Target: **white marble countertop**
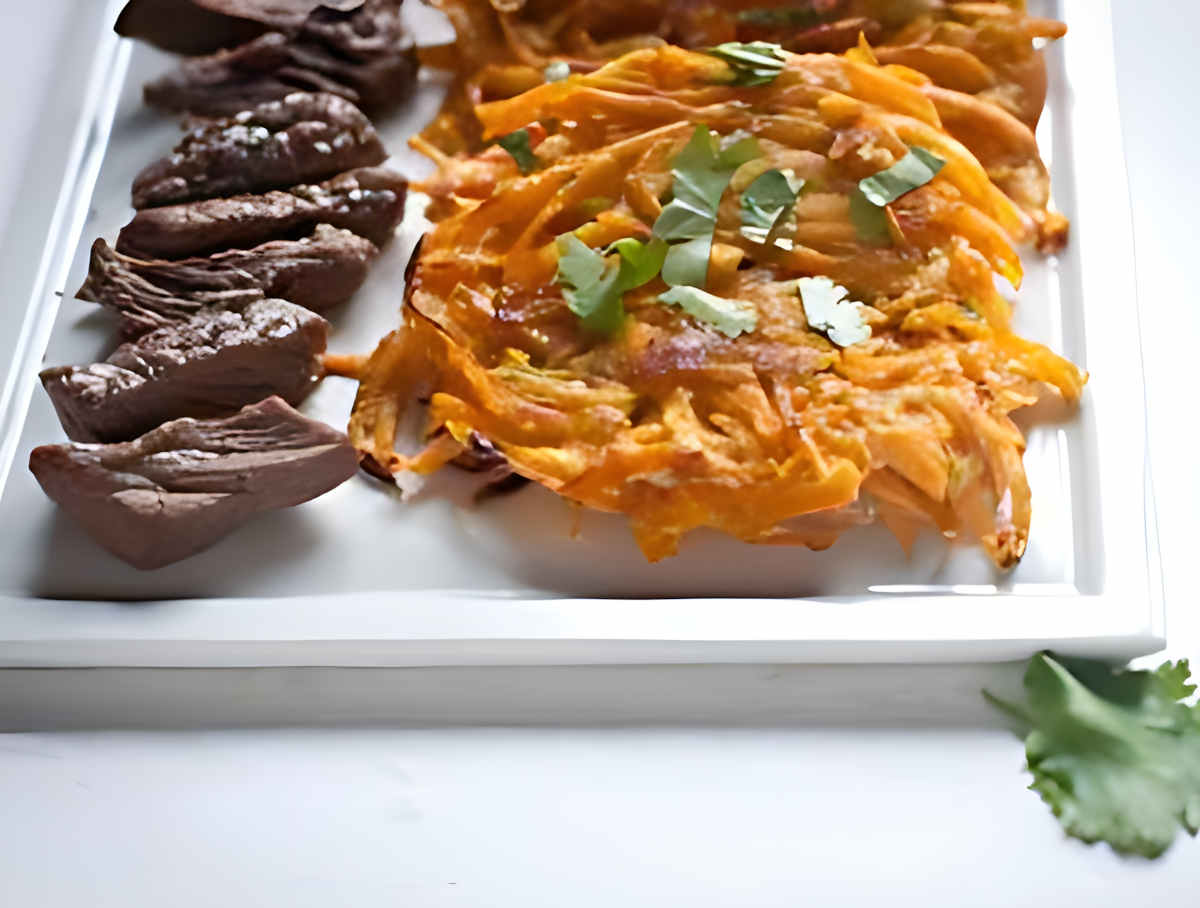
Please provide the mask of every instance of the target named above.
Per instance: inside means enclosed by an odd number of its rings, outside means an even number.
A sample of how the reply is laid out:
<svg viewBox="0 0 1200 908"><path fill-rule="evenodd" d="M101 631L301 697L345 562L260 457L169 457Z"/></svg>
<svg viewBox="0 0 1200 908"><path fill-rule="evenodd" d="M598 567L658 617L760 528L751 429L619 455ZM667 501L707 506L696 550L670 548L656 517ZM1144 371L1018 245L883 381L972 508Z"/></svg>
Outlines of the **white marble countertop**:
<svg viewBox="0 0 1200 908"><path fill-rule="evenodd" d="M217 729L0 734L0 904L18 906L372 905L607 908L614 904L716 906L875 905L1191 904L1200 882L1200 844L1183 840L1158 863L1119 860L1107 850L1067 841L1035 795L1023 791L1021 746L973 705L977 677L875 669L872 683L892 696L873 698L871 684L849 685L846 669L764 668L664 676L661 684L740 691L741 702L684 726L597 727L596 699L569 719L578 727ZM1172 656L1200 656L1200 615L1193 587L1191 549L1200 484L1192 459L1195 405L1187 368L1200 351L1200 313L1192 270L1200 185L1195 176L1200 63L1191 37L1200 32L1200 9L1168 0L1114 0L1122 112L1133 200L1152 442ZM67 0L35 4L0 3L0 29L11 38L1 59L0 225L22 229L11 200L30 154L39 92L71 5ZM259 703L273 684L320 705L338 699L327 684L302 673L272 679L247 671L226 679L224 694ZM484 710L497 677L468 672L432 681L456 687L460 702ZM545 723L549 711L530 710L495 712L492 721ZM385 679L401 696L423 682L402 674ZM84 698L78 708L98 716L106 704ZM638 688L613 677L608 696ZM128 685L154 685L142 675L124 679ZM443 720L474 716L468 705ZM384 708L361 719L379 723ZM248 707L238 724L255 721Z"/></svg>

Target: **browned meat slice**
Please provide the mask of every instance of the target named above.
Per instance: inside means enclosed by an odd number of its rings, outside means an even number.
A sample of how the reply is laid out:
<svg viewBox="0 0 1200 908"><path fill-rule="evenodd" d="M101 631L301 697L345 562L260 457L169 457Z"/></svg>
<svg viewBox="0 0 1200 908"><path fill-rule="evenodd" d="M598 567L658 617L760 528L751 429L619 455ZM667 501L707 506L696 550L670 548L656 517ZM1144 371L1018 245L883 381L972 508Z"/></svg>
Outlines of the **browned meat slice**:
<svg viewBox="0 0 1200 908"><path fill-rule="evenodd" d="M46 369L40 376L69 438L85 442L112 442L130 440L172 418L225 416L248 404L276 394L295 405L306 397L322 374L320 356L326 346L329 324L316 314L283 300L263 300L250 303L241 310L203 310L184 323L158 329L133 342L122 345L104 363Z"/></svg>
<svg viewBox="0 0 1200 908"><path fill-rule="evenodd" d="M98 303L119 313L122 335L133 339L159 327L178 323L207 308L240 308L257 298L281 298L318 312L346 301L358 290L379 250L369 241L346 230L320 224L309 238L274 241L246 250L232 250L206 258L146 261L119 254L99 238L92 246L89 274L76 297Z"/></svg>
<svg viewBox="0 0 1200 908"><path fill-rule="evenodd" d="M293 93L281 100L266 102L232 117L201 125L189 132L171 154L147 166L135 179L132 190L132 206L139 209L196 200L277 189L326 179L348 170L382 163L388 156L372 124L349 100L327 93Z"/></svg>
<svg viewBox="0 0 1200 908"><path fill-rule="evenodd" d="M115 248L124 254L145 257L175 259L233 248L248 248L264 242L309 233L317 224L324 223L350 230L381 247L390 237L403 215L407 183L398 173L385 168L360 168L319 184L301 185L288 190L199 201L139 211L121 231Z"/></svg>
<svg viewBox="0 0 1200 908"><path fill-rule="evenodd" d="M297 240L277 240L246 250L230 250L213 256L210 261L221 267L230 267L250 275L261 287L266 296L285 299L319 313L346 301L359 289L366 277L370 266L379 253L378 247L369 240L350 231L320 223L310 236Z"/></svg>
<svg viewBox="0 0 1200 908"><path fill-rule="evenodd" d="M229 116L267 100L281 98L293 91L324 91L343 96L369 111L377 111L405 100L415 85L417 62L411 39L401 21L400 3L395 0L367 0L355 9L341 10L323 6L312 11L300 27L267 32L236 48L186 60L174 71L144 86L146 103L168 110L208 116Z"/></svg>
<svg viewBox="0 0 1200 908"><path fill-rule="evenodd" d="M65 509L103 547L138 569L157 569L207 548L261 512L297 505L332 490L357 472L357 454L344 434L300 414L279 398L274 396L221 420L178 419L127 443L106 445L70 444L40 446L31 453L30 468L47 495Z"/></svg>
<svg viewBox="0 0 1200 908"><path fill-rule="evenodd" d="M289 79L292 70L298 71L295 77L304 78L304 73L314 73L352 90L358 97L354 99L364 110L375 111L390 107L406 99L415 85L418 64L413 42L402 21L400 9L402 4L396 0L367 0L360 9L346 12L323 6L311 14L292 46L293 64L283 76Z"/></svg>
<svg viewBox="0 0 1200 908"><path fill-rule="evenodd" d="M147 104L172 112L187 112L214 117L230 116L268 101L280 99L297 90L310 90L310 86L298 86L284 81L275 74L290 62L288 37L272 31L242 45L209 56L187 59L175 70L145 85L144 98ZM358 101L340 86L321 86L324 90Z"/></svg>
<svg viewBox="0 0 1200 908"><path fill-rule="evenodd" d="M114 29L120 35L147 41L165 50L185 54L204 54L251 40L269 29L297 30L315 9L324 6L347 12L362 6L364 0L130 0L119 15Z"/></svg>
<svg viewBox="0 0 1200 908"><path fill-rule="evenodd" d="M146 262L118 254L101 238L92 245L89 274L76 295L83 300L96 302L120 314L122 336L132 339L154 329L184 321L206 308L240 308L253 301L265 298L264 292L252 276L231 266L215 265L211 259L195 259L178 262Z"/></svg>

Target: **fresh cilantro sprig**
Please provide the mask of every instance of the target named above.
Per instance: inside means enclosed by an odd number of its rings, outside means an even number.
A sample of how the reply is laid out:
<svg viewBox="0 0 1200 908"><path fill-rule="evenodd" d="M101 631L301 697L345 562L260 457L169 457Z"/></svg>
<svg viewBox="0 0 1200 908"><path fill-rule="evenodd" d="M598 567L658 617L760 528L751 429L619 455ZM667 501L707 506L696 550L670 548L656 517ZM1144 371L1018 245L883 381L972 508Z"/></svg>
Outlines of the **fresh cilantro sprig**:
<svg viewBox="0 0 1200 908"><path fill-rule="evenodd" d="M793 210L800 191L806 181L796 177L791 170L770 169L758 176L746 187L741 196L741 234L755 243L765 244L771 235L784 223Z"/></svg>
<svg viewBox="0 0 1200 908"><path fill-rule="evenodd" d="M604 334L614 334L623 324L625 313L622 294L651 281L660 272L667 249L666 242L653 237L647 244L631 237L618 240L602 252L589 247L573 234L567 233L556 238L559 255L555 281L563 287L569 310L578 316L589 330ZM616 252L616 262L608 257Z"/></svg>
<svg viewBox="0 0 1200 908"><path fill-rule="evenodd" d="M557 238L558 258L556 280L563 287L569 310L579 317L587 328L599 333L610 334L616 331L623 322L625 314L619 280L619 266L607 261L603 255L589 247L573 234L564 234Z"/></svg>
<svg viewBox="0 0 1200 908"><path fill-rule="evenodd" d="M556 281L563 286L569 309L578 316L588 329L603 334L613 334L622 326L625 316L623 293L650 282L659 275L668 249L666 242L658 237L644 243L632 237L618 240L602 252L589 247L573 234L567 233L556 238L559 255ZM757 313L752 303L719 297L692 286L676 286L657 296L660 302L678 306L694 318L713 327L731 339L756 328Z"/></svg>
<svg viewBox="0 0 1200 908"><path fill-rule="evenodd" d="M944 166L945 160L918 146L912 146L904 156L889 167L859 182L859 188L868 201L879 208L891 203L903 195L929 183Z"/></svg>
<svg viewBox="0 0 1200 908"><path fill-rule="evenodd" d="M1181 826L1194 836L1200 828L1200 708L1183 703L1194 691L1187 662L1165 663L1155 671L1115 670L1100 662L1060 658L1043 652L1031 659L1024 677L1025 700L1015 704L984 691L986 699L1020 723L1025 737L1027 767L1033 777L1032 785L1059 820L1068 834L1089 843L1106 840L1118 852L1157 857L1170 846Z"/></svg>
<svg viewBox="0 0 1200 908"><path fill-rule="evenodd" d="M862 304L847 299L849 291L826 277L806 277L798 279L797 286L809 327L824 334L831 342L840 347L846 347L867 340L871 335L871 329L863 317Z"/></svg>
<svg viewBox="0 0 1200 908"><path fill-rule="evenodd" d="M530 135L527 129L522 128L497 139L497 144L511 155L522 174L528 174L537 168L537 160L530 143Z"/></svg>
<svg viewBox="0 0 1200 908"><path fill-rule="evenodd" d="M724 149L706 125L700 124L695 127L692 137L672 163L673 199L666 205L654 224L653 235L671 244L662 271L665 282L671 286L688 285L704 289L720 200L736 168L762 154L754 137L735 137Z"/></svg>
<svg viewBox="0 0 1200 908"><path fill-rule="evenodd" d="M749 87L771 83L785 68L786 59L781 45L760 41L748 42L728 42L705 49L705 53L723 60L730 67L732 78L728 84Z"/></svg>
<svg viewBox="0 0 1200 908"><path fill-rule="evenodd" d="M609 251L617 253L620 257L620 271L619 282L623 291L637 288L653 280L661 272L668 249L667 242L654 236L647 244L629 236L616 241L610 245Z"/></svg>
<svg viewBox="0 0 1200 908"><path fill-rule="evenodd" d="M883 245L891 242L891 237L886 210L871 203L859 188L855 188L850 195L850 217L859 239L871 245Z"/></svg>
<svg viewBox="0 0 1200 908"><path fill-rule="evenodd" d="M857 188L850 194L850 216L859 238L867 243L878 244L891 242L885 207L907 193L929 183L944 166L945 160L919 146L912 146L906 155L886 169L859 181Z"/></svg>
<svg viewBox="0 0 1200 908"><path fill-rule="evenodd" d="M570 308L590 330L611 335L624 321L623 292L645 285L659 275L670 289L657 297L661 303L678 306L694 318L733 338L756 327L758 313L750 302L721 298L704 291L720 200L737 168L762 154L754 137L730 135L723 143L702 123L672 163L673 197L656 220L648 243L628 236L613 243L603 252L591 249L571 233L558 237L559 260L556 281L561 285ZM755 207L755 217L780 217L770 207L779 199L764 190L751 196L762 204Z"/></svg>

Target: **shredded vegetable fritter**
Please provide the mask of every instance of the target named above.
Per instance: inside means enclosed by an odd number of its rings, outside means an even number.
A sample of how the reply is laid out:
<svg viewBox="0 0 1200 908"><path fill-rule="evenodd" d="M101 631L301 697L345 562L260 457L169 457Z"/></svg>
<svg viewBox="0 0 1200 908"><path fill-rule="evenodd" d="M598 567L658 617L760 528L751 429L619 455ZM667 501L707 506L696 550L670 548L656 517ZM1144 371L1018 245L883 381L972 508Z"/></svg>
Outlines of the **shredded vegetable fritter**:
<svg viewBox="0 0 1200 908"><path fill-rule="evenodd" d="M615 0L435 0L452 20L459 37L454 47L427 51L427 61L458 73L459 80L446 109L423 135L428 145L448 154L477 150L480 136L473 105L509 98L540 85L563 70L589 73L605 62L635 49L669 44L698 49L733 41L767 41L798 53L844 52L866 40L881 63L901 65L924 77L921 89L936 106L944 128L977 155L993 180L1033 217L1039 229L1038 245L1051 252L1065 244L1068 223L1060 214L1049 210L1049 178L1032 134L1043 108L1047 90L1046 66L1035 42L1060 38L1067 30L1061 22L1028 16L1024 1L951 3L944 0L649 0L633 4Z"/></svg>
<svg viewBox="0 0 1200 908"><path fill-rule="evenodd" d="M1051 392L1076 401L1086 378L1072 363L1010 331L1010 308L994 277L1019 287L1023 270L1015 245L1034 238L1039 227L1024 197L990 178L985 164L946 128L945 115L926 78L905 67L880 65L865 42L844 54L794 54L761 41L706 54L663 45L636 49L598 68L539 83L476 107L482 142L509 141L438 158L440 169L424 186L435 222L410 266L403 325L352 370L361 381L349 431L366 468L380 476L437 470L482 437L504 455L514 471L581 505L627 515L637 542L651 561L674 554L688 531L710 526L747 542L827 546L850 527L878 517L907 545L923 525L978 539L999 567L1015 565L1027 543L1032 501L1022 465L1023 437L1008 415ZM409 409L427 405L427 445L412 456L397 453L397 432ZM594 4L565 5L535 62L570 55L577 30L552 30Z"/></svg>

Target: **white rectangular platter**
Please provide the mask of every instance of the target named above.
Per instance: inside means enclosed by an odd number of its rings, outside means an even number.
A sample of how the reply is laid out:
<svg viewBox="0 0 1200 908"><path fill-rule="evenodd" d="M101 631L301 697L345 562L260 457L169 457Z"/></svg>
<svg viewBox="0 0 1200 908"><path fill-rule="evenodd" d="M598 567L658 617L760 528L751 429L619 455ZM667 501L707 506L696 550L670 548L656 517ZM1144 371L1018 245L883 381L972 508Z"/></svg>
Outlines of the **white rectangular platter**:
<svg viewBox="0 0 1200 908"><path fill-rule="evenodd" d="M95 307L71 299L86 271L88 246L97 235L112 239L131 214L127 193L136 171L176 143L177 123L142 106L140 84L172 65L167 56L114 39L100 16L82 16L96 52L89 72L74 68L78 125L74 139L49 154L61 180L28 219L32 231L3 251L10 285L30 290L0 300L8 330L0 348L10 367L0 404L0 666L323 666L765 661L952 661L1018 659L1041 647L1121 659L1153 651L1165 640L1149 472L1131 232L1107 2L1049 0L1032 4L1036 13L1066 19L1072 31L1047 51L1051 91L1039 138L1053 174L1057 203L1073 220L1071 245L1057 260L1026 256L1027 279L1018 303L1017 330L1062 352L1091 371L1091 380L1078 412L1048 408L1025 421L1035 513L1028 553L1015 571L998 574L980 551L927 534L908 557L881 526L852 532L826 552L744 545L713 533L695 533L678 557L651 566L641 558L621 517L578 513L537 485L477 507L471 501L477 480L449 469L406 502L364 475L306 506L262 517L205 553L155 573L138 573L99 549L43 496L25 465L31 448L64 437L35 377L42 364L88 363L107 354L114 341L112 322ZM420 229L418 217L405 223L355 300L332 315L334 352L366 352L397 322L405 262ZM427 74L412 105L379 125L400 169L416 177L430 166L404 143L435 112L443 89L437 74ZM304 407L310 414L343 426L355 389L345 379L329 378ZM420 41L431 44L440 25L410 0Z"/></svg>

